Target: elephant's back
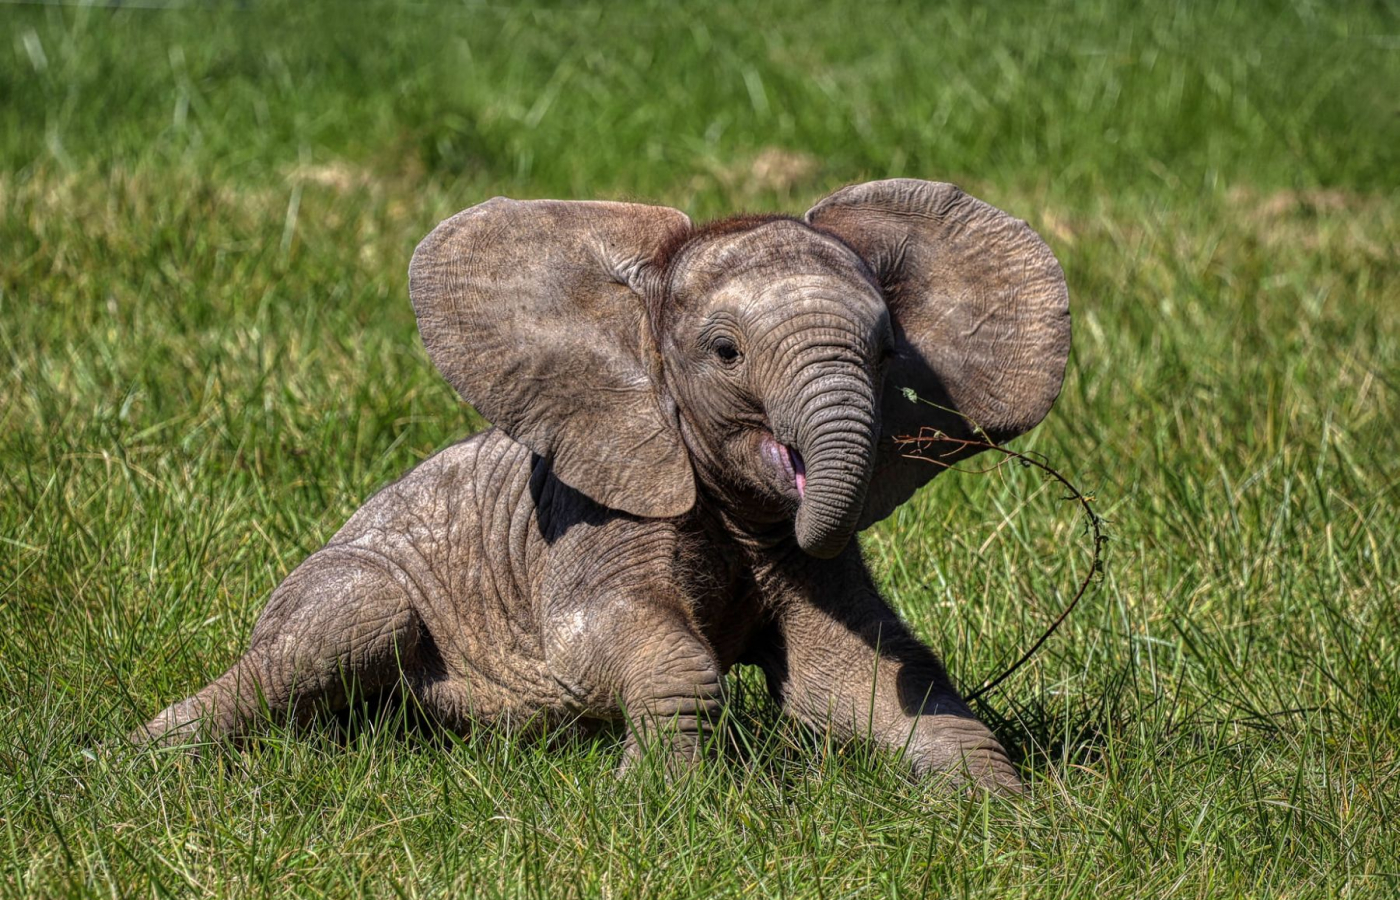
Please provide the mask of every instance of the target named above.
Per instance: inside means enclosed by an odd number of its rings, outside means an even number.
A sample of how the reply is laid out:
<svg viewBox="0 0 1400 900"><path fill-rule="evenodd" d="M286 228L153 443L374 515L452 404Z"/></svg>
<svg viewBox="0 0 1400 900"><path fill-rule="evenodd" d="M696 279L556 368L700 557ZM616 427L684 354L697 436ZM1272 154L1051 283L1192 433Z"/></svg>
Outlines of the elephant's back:
<svg viewBox="0 0 1400 900"><path fill-rule="evenodd" d="M537 460L528 449L493 427L452 445L427 458L406 475L377 492L356 511L329 543L350 544L375 549L393 548L431 558L445 571L458 568L461 561L489 552L491 556L523 564L528 527L536 516L530 490L531 475Z"/></svg>

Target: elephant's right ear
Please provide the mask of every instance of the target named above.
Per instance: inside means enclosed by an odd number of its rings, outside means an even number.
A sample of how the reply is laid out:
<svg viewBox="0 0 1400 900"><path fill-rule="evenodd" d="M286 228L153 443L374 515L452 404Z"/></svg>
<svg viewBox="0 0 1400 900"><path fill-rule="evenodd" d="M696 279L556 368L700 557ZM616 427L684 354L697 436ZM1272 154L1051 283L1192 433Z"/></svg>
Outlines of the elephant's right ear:
<svg viewBox="0 0 1400 900"><path fill-rule="evenodd" d="M1060 391L1070 348L1070 315L1065 277L1052 251L1027 224L947 184L910 179L893 179L845 187L821 201L805 215L808 222L842 239L868 263L886 299L894 326L896 347L886 375L875 473L868 492L862 527L885 517L943 468L924 460L907 459L897 439L931 427L954 437L972 437L974 423L994 442L1006 441L1033 428L1048 413ZM907 388L938 406L915 405L903 395ZM967 453L953 453L940 458L951 463Z"/></svg>
<svg viewBox="0 0 1400 900"><path fill-rule="evenodd" d="M410 267L410 293L422 338L432 361L464 399L513 438L551 461L557 478L601 504L639 516L664 517L685 513L695 500L694 478L673 411L661 396L660 358L652 339L640 290L659 247L691 225L684 213L664 207L609 202L519 201L497 198L468 209L441 223L416 249Z"/></svg>

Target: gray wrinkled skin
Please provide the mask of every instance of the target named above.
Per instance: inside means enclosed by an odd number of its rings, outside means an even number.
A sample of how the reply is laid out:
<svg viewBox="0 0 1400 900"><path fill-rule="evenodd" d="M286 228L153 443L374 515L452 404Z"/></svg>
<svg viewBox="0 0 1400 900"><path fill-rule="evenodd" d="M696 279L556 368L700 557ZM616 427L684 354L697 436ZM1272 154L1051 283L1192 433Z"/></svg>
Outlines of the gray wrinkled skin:
<svg viewBox="0 0 1400 900"><path fill-rule="evenodd" d="M821 201L802 220L774 217L729 220L697 229L677 210L633 204L492 199L444 222L419 246L410 269L410 291L426 348L446 378L497 427L442 451L375 496L275 590L243 657L213 684L164 710L133 736L166 744L240 735L266 709L293 722L345 705L348 693L404 689L449 729L489 721L541 728L577 718L627 722L626 761L653 745L679 765L696 757L719 711L724 674L735 664L758 664L786 713L843 737L865 737L904 754L916 772L1015 793L1021 785L1002 748L959 697L935 655L911 635L875 590L852 535L890 512L941 469L898 456L891 439L926 426L967 435L969 418L1000 441L1024 432L1044 418L1059 391L1069 348L1068 298L1059 264L1031 228L949 185L894 179L849 187ZM912 387L957 414L908 403L902 387Z"/></svg>

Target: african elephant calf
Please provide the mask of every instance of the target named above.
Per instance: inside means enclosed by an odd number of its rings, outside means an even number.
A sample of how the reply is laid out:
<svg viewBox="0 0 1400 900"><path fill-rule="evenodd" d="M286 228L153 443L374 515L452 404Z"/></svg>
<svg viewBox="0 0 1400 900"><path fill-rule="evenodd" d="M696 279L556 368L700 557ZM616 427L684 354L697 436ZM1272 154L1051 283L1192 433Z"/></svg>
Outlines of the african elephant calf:
<svg viewBox="0 0 1400 900"><path fill-rule="evenodd" d="M495 427L438 453L377 494L275 590L242 658L209 686L158 714L134 736L168 744L238 734L263 706L291 721L346 704L348 692L402 687L449 729L485 721L627 720L627 761L650 745L684 763L697 755L719 709L725 673L737 663L757 664L785 712L805 722L903 751L915 770L1015 792L1020 783L1002 748L959 697L936 656L910 634L875 589L852 535L891 513L940 468L901 457L891 438L929 426L967 436L966 416L998 441L1024 433L1045 417L1060 389L1071 337L1067 289L1055 256L1027 225L947 185L901 178L839 189L801 217L737 217L698 227L670 208L623 203L490 200L442 222L417 248L410 267L410 292L426 350L441 372ZM906 386L958 415L908 402Z"/></svg>

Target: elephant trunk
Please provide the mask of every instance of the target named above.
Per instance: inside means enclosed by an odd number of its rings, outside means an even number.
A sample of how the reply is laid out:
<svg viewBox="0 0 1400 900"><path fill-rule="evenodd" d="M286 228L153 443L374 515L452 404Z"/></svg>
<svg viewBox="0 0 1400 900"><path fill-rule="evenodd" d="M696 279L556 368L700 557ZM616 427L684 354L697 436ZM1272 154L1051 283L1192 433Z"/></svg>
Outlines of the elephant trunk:
<svg viewBox="0 0 1400 900"><path fill-rule="evenodd" d="M795 522L795 534L800 547L807 553L820 558L832 558L842 551L855 531L862 514L874 459L875 421L874 388L862 371L844 371L812 374L796 405L796 442L805 470L805 487Z"/></svg>

